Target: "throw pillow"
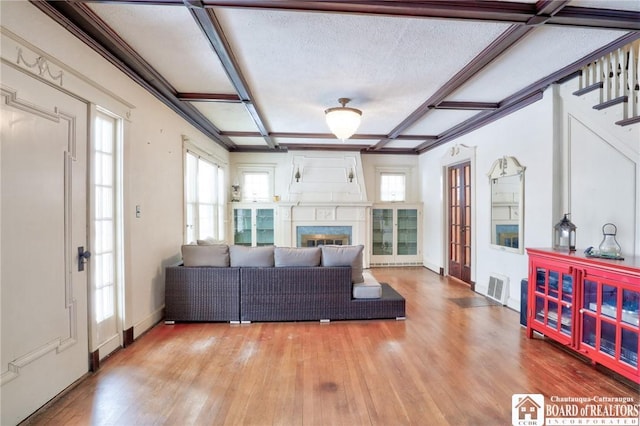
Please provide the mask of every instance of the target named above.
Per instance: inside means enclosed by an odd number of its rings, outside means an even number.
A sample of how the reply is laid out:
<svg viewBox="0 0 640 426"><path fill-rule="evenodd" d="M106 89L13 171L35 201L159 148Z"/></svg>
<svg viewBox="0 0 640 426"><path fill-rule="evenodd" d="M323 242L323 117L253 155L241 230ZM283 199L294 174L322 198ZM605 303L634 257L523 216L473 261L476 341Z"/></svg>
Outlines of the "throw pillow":
<svg viewBox="0 0 640 426"><path fill-rule="evenodd" d="M351 266L352 270L352 283L359 283L364 281L363 272L363 245L345 246L337 246L321 246L322 254L322 266Z"/></svg>
<svg viewBox="0 0 640 426"><path fill-rule="evenodd" d="M207 238L205 239L199 239L195 242L197 242L197 245L216 245L225 244L224 241L211 238Z"/></svg>
<svg viewBox="0 0 640 426"><path fill-rule="evenodd" d="M274 253L275 267L312 267L320 265L321 255L320 247L304 247L300 248L276 247Z"/></svg>
<svg viewBox="0 0 640 426"><path fill-rule="evenodd" d="M198 266L221 267L228 267L230 262L229 251L229 247L225 244L220 244L216 245L182 245L182 251L183 263L185 267Z"/></svg>
<svg viewBox="0 0 640 426"><path fill-rule="evenodd" d="M246 246L233 245L229 247L230 255L230 265L233 267L274 267L274 246L247 247Z"/></svg>

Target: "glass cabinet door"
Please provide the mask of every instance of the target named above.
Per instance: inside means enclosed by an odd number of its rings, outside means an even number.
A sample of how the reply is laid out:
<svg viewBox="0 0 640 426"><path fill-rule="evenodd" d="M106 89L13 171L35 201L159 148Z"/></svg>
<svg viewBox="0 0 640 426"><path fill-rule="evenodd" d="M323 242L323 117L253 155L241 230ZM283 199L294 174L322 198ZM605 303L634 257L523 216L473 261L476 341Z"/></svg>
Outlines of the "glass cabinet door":
<svg viewBox="0 0 640 426"><path fill-rule="evenodd" d="M256 209L256 246L274 245L274 209Z"/></svg>
<svg viewBox="0 0 640 426"><path fill-rule="evenodd" d="M608 359L625 364L633 368L638 369L638 339L640 332L639 308L640 292L617 285L615 281L589 277L583 280L583 303L581 311L582 326L581 341L581 348L604 356L600 361Z"/></svg>
<svg viewBox="0 0 640 426"><path fill-rule="evenodd" d="M624 289L622 291L621 322L622 327L621 336L621 352L620 357L622 361L636 368L639 366L638 362L640 326L640 291L636 291Z"/></svg>
<svg viewBox="0 0 640 426"><path fill-rule="evenodd" d="M640 384L640 365L637 360L640 349L640 271L634 262L593 259L586 256L548 249L527 249L529 256L529 281L527 303L527 336L533 339L533 333L537 332L580 353L591 361L593 365L600 365Z"/></svg>
<svg viewBox="0 0 640 426"><path fill-rule="evenodd" d="M397 255L416 255L418 250L418 243L417 238L418 228L418 213L416 209L397 209Z"/></svg>
<svg viewBox="0 0 640 426"><path fill-rule="evenodd" d="M558 340L566 344L571 342L573 330L573 312L574 280L573 275L563 268L545 264L536 265L535 272L536 271L534 293L535 301L535 322L543 325L545 330L555 334Z"/></svg>
<svg viewBox="0 0 640 426"><path fill-rule="evenodd" d="M405 205L401 207L393 205L377 205L372 208L371 238L372 244L371 249L372 261L374 265L421 265L420 248L420 221L421 209L412 205Z"/></svg>
<svg viewBox="0 0 640 426"><path fill-rule="evenodd" d="M597 282L587 279L583 280L583 301L581 313L582 321L582 334L581 339L582 343L587 345L592 348L596 347L596 321L598 313L598 301Z"/></svg>
<svg viewBox="0 0 640 426"><path fill-rule="evenodd" d="M393 209L373 209L373 221L372 225L373 229L373 238L372 255L393 255Z"/></svg>
<svg viewBox="0 0 640 426"><path fill-rule="evenodd" d="M252 209L247 209L238 208L233 210L234 238L234 244L238 245L251 246L252 244Z"/></svg>

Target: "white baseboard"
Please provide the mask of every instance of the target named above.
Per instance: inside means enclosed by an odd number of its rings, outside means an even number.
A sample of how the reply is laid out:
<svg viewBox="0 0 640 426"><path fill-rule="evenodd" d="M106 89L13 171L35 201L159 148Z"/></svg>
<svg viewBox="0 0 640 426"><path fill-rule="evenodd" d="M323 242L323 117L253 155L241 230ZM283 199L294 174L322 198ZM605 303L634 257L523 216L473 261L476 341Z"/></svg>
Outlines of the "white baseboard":
<svg viewBox="0 0 640 426"><path fill-rule="evenodd" d="M436 274L440 274L441 270L441 266L439 265L433 264L427 261L423 261L423 266L428 269L436 273Z"/></svg>
<svg viewBox="0 0 640 426"><path fill-rule="evenodd" d="M134 340L136 339L154 326L164 317L164 306L152 313L147 317L137 323L134 324Z"/></svg>
<svg viewBox="0 0 640 426"><path fill-rule="evenodd" d="M520 300L514 299L510 297L509 297L507 301L507 307L508 307L518 312L520 312Z"/></svg>

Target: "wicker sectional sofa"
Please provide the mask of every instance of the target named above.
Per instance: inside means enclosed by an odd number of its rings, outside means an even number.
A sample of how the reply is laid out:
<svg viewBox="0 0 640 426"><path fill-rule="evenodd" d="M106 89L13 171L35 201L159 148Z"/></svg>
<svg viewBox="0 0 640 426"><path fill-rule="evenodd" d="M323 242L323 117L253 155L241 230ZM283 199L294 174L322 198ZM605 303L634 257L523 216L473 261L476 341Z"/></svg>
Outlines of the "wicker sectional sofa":
<svg viewBox="0 0 640 426"><path fill-rule="evenodd" d="M182 266L167 266L165 280L165 322L169 323L178 321L237 322L333 320L366 319L405 319L405 299L387 284L371 285L371 276L366 276L358 283L362 270L352 264L338 265L298 266L297 259L292 266L247 266L231 261L229 266L191 265L188 261ZM301 251L289 252L298 256ZM235 249L231 246L232 260ZM256 263L254 258L248 263Z"/></svg>

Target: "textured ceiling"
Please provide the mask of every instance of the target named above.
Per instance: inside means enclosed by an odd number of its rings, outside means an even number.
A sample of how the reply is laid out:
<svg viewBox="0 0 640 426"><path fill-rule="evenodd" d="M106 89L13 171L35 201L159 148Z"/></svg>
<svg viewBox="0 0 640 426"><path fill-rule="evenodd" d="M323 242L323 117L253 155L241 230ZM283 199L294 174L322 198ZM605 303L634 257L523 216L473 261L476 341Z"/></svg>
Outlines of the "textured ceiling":
<svg viewBox="0 0 640 426"><path fill-rule="evenodd" d="M539 92L555 81L576 72L593 52L604 53L623 41L640 38L640 0L566 1L402 2L380 1L365 2L143 0L111 2L55 1L33 3L84 39L150 91L228 150L341 149L385 152L420 153L539 99ZM324 109L338 105L338 97L352 98L350 106L363 110L362 124L354 137L344 143L331 136L324 121Z"/></svg>

